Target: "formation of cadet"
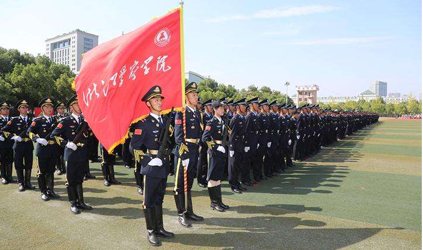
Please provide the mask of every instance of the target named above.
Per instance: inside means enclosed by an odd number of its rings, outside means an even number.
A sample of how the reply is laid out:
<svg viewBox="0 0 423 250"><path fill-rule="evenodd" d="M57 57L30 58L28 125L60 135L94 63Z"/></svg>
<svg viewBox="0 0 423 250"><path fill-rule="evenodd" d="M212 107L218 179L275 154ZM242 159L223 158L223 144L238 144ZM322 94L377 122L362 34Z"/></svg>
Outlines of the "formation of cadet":
<svg viewBox="0 0 423 250"><path fill-rule="evenodd" d="M156 246L160 245L159 237L174 237L174 234L164 229L162 205L168 177L174 175L174 196L179 224L184 227L192 227L191 221L204 221L204 218L194 213L191 190L196 177L199 187L208 189L211 208L222 213L231 208L223 203L221 187L222 181L227 180L233 193L240 194L247 191L247 188L283 173L288 168L294 167L293 160L302 161L319 152L321 148L349 136L368 125L378 122L379 116L373 113L343 110L334 110L322 109L317 105L308 104L298 107L288 104L279 104L275 101L261 100L254 98L226 102L225 98L218 100L207 100L201 103L198 97L197 84L192 82L185 87L185 106L162 116L162 104L165 100L160 86L153 86L141 99L150 110L150 115L129 127L129 138L110 155L100 144L103 159L101 166L105 186L120 184L116 179L114 167L117 153L123 160L125 167L134 169L137 192L143 196L143 206L149 243ZM82 115L76 94L65 103L54 104L50 98L44 98L38 104L42 112L37 118L28 117L29 104L24 100L17 102L14 108L20 115L11 118L9 112L11 106L6 102L0 103L0 169L3 184L16 183L12 176L12 164L15 166L19 191L23 192L27 189L37 189L31 183L34 143L36 144L37 176L42 201L61 198L54 191L54 171L59 175L66 174L66 185L71 213L78 214L83 210L92 210L91 206L85 204L82 186L84 179L95 178L89 172L89 161L94 162L98 161L98 141Z"/></svg>

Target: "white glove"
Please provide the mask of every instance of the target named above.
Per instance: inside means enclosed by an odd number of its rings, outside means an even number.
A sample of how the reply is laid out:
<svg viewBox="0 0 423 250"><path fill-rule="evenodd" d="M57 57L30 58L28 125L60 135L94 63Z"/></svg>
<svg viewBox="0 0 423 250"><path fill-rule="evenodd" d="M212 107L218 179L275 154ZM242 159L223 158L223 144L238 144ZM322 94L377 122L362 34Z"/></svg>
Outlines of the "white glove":
<svg viewBox="0 0 423 250"><path fill-rule="evenodd" d="M189 161L191 160L187 159L186 160L182 160L182 165L184 166L188 166L189 165Z"/></svg>
<svg viewBox="0 0 423 250"><path fill-rule="evenodd" d="M230 158L231 157L235 156L234 155L234 151L229 151Z"/></svg>
<svg viewBox="0 0 423 250"><path fill-rule="evenodd" d="M223 153L227 152L226 151L224 147L222 146L218 146L217 151L219 151Z"/></svg>
<svg viewBox="0 0 423 250"><path fill-rule="evenodd" d="M272 143L270 142L268 142L267 145L268 148L270 148Z"/></svg>
<svg viewBox="0 0 423 250"><path fill-rule="evenodd" d="M49 143L48 142L46 139L42 138L39 138L35 140L37 141L36 142L44 146L45 146Z"/></svg>
<svg viewBox="0 0 423 250"><path fill-rule="evenodd" d="M74 151L78 150L77 149L77 145L76 144L72 142L68 142L66 145L66 147L72 149Z"/></svg>
<svg viewBox="0 0 423 250"><path fill-rule="evenodd" d="M257 146L257 150L259 148L260 144L258 142Z"/></svg>
<svg viewBox="0 0 423 250"><path fill-rule="evenodd" d="M300 135L298 133L297 135L297 139L300 139Z"/></svg>
<svg viewBox="0 0 423 250"><path fill-rule="evenodd" d="M246 153L250 150L250 147L244 147L245 154Z"/></svg>
<svg viewBox="0 0 423 250"><path fill-rule="evenodd" d="M2 136L0 136L0 141L5 141L5 138Z"/></svg>
<svg viewBox="0 0 423 250"><path fill-rule="evenodd" d="M315 132L313 132L313 136L315 136Z"/></svg>
<svg viewBox="0 0 423 250"><path fill-rule="evenodd" d="M16 136L16 135L12 137L12 140L14 140L18 142L21 142L22 140L23 139L19 136Z"/></svg>
<svg viewBox="0 0 423 250"><path fill-rule="evenodd" d="M163 164L162 160L159 158L155 158L151 160L150 161L148 164L148 165L153 166L162 166ZM189 159L188 160L189 162Z"/></svg>
<svg viewBox="0 0 423 250"><path fill-rule="evenodd" d="M338 130L338 128L337 126L335 130Z"/></svg>
<svg viewBox="0 0 423 250"><path fill-rule="evenodd" d="M320 137L320 133L319 132L318 137Z"/></svg>
<svg viewBox="0 0 423 250"><path fill-rule="evenodd" d="M291 145L292 144L292 140L290 139L289 138L288 145Z"/></svg>

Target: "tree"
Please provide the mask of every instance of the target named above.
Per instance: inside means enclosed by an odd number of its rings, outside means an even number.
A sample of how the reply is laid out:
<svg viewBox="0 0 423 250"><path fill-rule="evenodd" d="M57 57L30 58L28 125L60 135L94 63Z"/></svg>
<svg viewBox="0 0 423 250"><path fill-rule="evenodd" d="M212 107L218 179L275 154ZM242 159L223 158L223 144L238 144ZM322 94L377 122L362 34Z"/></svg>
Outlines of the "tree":
<svg viewBox="0 0 423 250"><path fill-rule="evenodd" d="M406 103L402 102L402 103L395 104L395 113L400 116L407 114L407 108Z"/></svg>
<svg viewBox="0 0 423 250"><path fill-rule="evenodd" d="M422 112L421 103L419 103L416 99L412 98L410 98L407 104L407 110L408 114L412 114L416 115L417 114L421 114Z"/></svg>

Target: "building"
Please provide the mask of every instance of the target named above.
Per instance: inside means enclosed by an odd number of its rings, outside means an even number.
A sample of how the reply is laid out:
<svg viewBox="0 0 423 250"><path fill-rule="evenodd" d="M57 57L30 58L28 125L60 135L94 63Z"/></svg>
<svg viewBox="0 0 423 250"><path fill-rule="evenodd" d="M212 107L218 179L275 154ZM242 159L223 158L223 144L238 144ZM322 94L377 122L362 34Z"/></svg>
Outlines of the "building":
<svg viewBox="0 0 423 250"><path fill-rule="evenodd" d="M388 96L388 98L401 98L401 93L389 93Z"/></svg>
<svg viewBox="0 0 423 250"><path fill-rule="evenodd" d="M319 90L319 86L315 85L309 85L307 86L296 86L297 92L296 104L297 106L302 102L306 102L310 104L317 104L317 91Z"/></svg>
<svg viewBox="0 0 423 250"><path fill-rule="evenodd" d="M185 73L185 77L187 78L189 82L194 82L198 84L203 80L207 78L195 72L191 71Z"/></svg>
<svg viewBox="0 0 423 250"><path fill-rule="evenodd" d="M54 62L58 64L68 65L75 74L79 73L81 65L82 59L82 55L91 49L98 45L98 36L77 29L75 30L46 40L46 56L50 58Z"/></svg>
<svg viewBox="0 0 423 250"><path fill-rule="evenodd" d="M385 82L379 81L375 81L375 82L371 84L370 91L376 94L376 95L386 97L387 95L387 83Z"/></svg>

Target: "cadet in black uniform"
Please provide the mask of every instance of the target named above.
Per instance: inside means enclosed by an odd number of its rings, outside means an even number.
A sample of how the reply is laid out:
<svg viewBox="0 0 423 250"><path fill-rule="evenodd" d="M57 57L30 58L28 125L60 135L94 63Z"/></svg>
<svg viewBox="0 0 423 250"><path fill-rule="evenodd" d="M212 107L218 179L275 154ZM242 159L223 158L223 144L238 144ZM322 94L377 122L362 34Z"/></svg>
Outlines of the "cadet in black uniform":
<svg viewBox="0 0 423 250"><path fill-rule="evenodd" d="M28 128L32 121L32 119L27 115L29 108L28 103L24 100L20 100L15 104L15 109L19 111L20 115L13 118L3 127L2 131L11 133L13 135L11 139L15 141L13 147L15 155L15 166L18 178L19 186L19 191L25 191L25 189L36 189L30 182L32 168L33 162L33 144L30 138L28 138L27 133Z"/></svg>
<svg viewBox="0 0 423 250"><path fill-rule="evenodd" d="M198 100L197 84L195 82L191 82L185 87L186 99L185 111L176 113L175 124L175 137L177 154L176 155L175 162L177 162L175 173L175 181L174 196L176 205L178 212L178 219L181 225L185 227L190 227L191 223L187 219L198 221L204 220L204 218L193 213L191 190L196 173L196 168L199 155L199 144L202 133L202 123L200 114L195 108L197 104ZM185 210L185 202L184 185L187 185L187 207ZM187 184L184 180L184 171L187 171Z"/></svg>
<svg viewBox="0 0 423 250"><path fill-rule="evenodd" d="M35 156L37 156L38 164L38 182L41 193L41 199L47 202L50 198L59 198L61 197L54 192L54 177L55 165L60 155L59 149L55 140L50 138L50 135L58 123L52 116L54 111L53 103L50 98L45 98L40 101L39 106L42 111L42 116L34 118L28 130L27 134L37 145Z"/></svg>
<svg viewBox="0 0 423 250"><path fill-rule="evenodd" d="M138 122L134 126L134 133L131 142L130 147L133 152L136 161L141 163L141 173L144 177L144 197L143 206L147 229L147 238L150 244L157 246L161 244L157 236L169 237L174 237L174 234L165 230L163 226L163 216L162 205L165 193L167 178L169 171L169 156L170 150L165 146L165 151L162 157L158 156L161 145L159 139L162 133L165 133L166 126L166 122L160 114L162 110L162 102L163 98L160 86L153 86L143 97L142 99L150 109L150 115Z"/></svg>
<svg viewBox="0 0 423 250"><path fill-rule="evenodd" d="M256 155L257 150L259 145L258 137L259 129L260 129L258 121L258 115L257 113L259 106L257 97L248 100L250 111L246 116L246 125L244 139L244 150L245 154L243 158L241 177L242 184L247 186L251 186L254 184L251 180L250 173L251 169L254 169L254 163Z"/></svg>
<svg viewBox="0 0 423 250"><path fill-rule="evenodd" d="M242 170L242 160L245 155L244 148L244 138L246 127L246 121L245 117L246 111L246 102L244 98L234 103L237 105L237 114L235 114L231 120L229 125L231 132L229 138L228 174L228 180L231 187L232 192L240 194L247 189L242 186L238 179L239 175Z"/></svg>
<svg viewBox="0 0 423 250"><path fill-rule="evenodd" d="M255 158L253 172L254 180L257 182L268 179L267 177L263 175L263 160L266 154L267 149L271 147L271 142L268 141L269 123L269 115L268 117L269 106L266 98L260 102L261 111L258 115L258 124L259 128L258 137L258 142L259 146L258 146Z"/></svg>
<svg viewBox="0 0 423 250"><path fill-rule="evenodd" d="M228 132L228 128L226 127L222 118L224 111L223 102L219 101L213 102L214 116L208 123L202 136L202 141L208 145L209 167L207 177L209 194L211 201L211 208L220 212L223 212L230 207L222 203L221 182L224 176L224 172L226 155L226 147L224 139Z"/></svg>
<svg viewBox="0 0 423 250"><path fill-rule="evenodd" d="M87 166L88 158L87 144L88 132L88 124L86 123L81 115L81 111L78 102L78 97L75 95L68 100L67 105L71 113L71 115L63 119L53 131L50 138L55 138L56 142L65 148L64 153L64 159L66 162L67 176L67 190L71 207L70 209L72 213L77 214L81 213L80 209L87 210L91 210L92 207L84 203L83 191L83 187L82 185Z"/></svg>
<svg viewBox="0 0 423 250"><path fill-rule="evenodd" d="M56 167L57 171L55 172L59 175L61 175L66 173L66 170L64 158L64 148L63 148L56 144L60 153L60 157L57 158ZM57 113L56 114L54 118L58 123L67 116L65 112L66 112L66 107L65 103L61 102L59 102L55 107Z"/></svg>
<svg viewBox="0 0 423 250"><path fill-rule="evenodd" d="M281 167L278 165L280 157L280 152L276 152L279 147L280 133L280 124L278 111L278 105L274 99L269 105L271 108L270 113L268 113L269 121L269 135L267 140L268 142L264 163L264 174L270 178L274 176L274 173L278 173L281 172Z"/></svg>
<svg viewBox="0 0 423 250"><path fill-rule="evenodd" d="M207 145L201 142L200 141L201 149L199 154L199 158L197 166L197 181L199 186L204 188L207 187L207 181L206 179L208 166L207 155ZM213 116L212 99L208 100L203 103L204 111L205 112L201 113L202 128L204 128L209 120L213 118Z"/></svg>
<svg viewBox="0 0 423 250"><path fill-rule="evenodd" d="M0 135L0 160L1 168L2 184L16 183L12 176L12 168L14 152L12 146L13 148L14 141L10 137L10 133L6 132L7 136L2 132ZM0 117L0 130L7 124L10 119L9 115L10 105L6 102L2 102L0 109L1 116Z"/></svg>

